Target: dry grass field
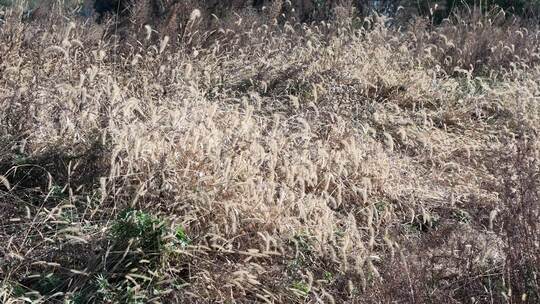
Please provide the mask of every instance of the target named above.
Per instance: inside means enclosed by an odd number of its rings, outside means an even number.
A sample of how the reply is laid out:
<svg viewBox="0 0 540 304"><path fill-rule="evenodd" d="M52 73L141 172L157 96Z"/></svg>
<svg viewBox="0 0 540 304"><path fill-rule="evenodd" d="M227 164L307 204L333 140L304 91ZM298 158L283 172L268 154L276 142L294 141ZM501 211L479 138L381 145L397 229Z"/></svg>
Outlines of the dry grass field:
<svg viewBox="0 0 540 304"><path fill-rule="evenodd" d="M508 17L499 11L463 12L437 26L422 18L412 19L397 28L381 15L358 19L338 8L330 20L308 24L271 21L248 12L224 19L220 30L205 31L198 10L170 36L146 26L137 27L125 38L114 34L122 30L106 22L100 25L67 15L37 22L25 21L18 9L4 9L0 22L0 303L517 303L540 302L540 114L540 32L537 25Z"/></svg>

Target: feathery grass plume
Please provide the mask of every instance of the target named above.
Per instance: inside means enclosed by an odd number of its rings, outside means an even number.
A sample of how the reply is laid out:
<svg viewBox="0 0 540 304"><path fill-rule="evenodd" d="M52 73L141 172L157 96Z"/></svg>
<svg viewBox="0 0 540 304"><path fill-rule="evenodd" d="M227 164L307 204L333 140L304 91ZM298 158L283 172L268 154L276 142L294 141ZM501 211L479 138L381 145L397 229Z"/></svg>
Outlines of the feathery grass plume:
<svg viewBox="0 0 540 304"><path fill-rule="evenodd" d="M201 18L201 11L198 9L194 9L190 14L189 20L193 23L194 22L198 19Z"/></svg>
<svg viewBox="0 0 540 304"><path fill-rule="evenodd" d="M65 30L64 39L69 39L70 36L72 32L76 27L76 23L72 22L69 22Z"/></svg>
<svg viewBox="0 0 540 304"><path fill-rule="evenodd" d="M168 37L170 36L167 36L163 37L163 38L160 43L159 54L162 54L167 46L170 38Z"/></svg>
<svg viewBox="0 0 540 304"><path fill-rule="evenodd" d="M53 45L44 50L45 55L46 54L60 53L64 56L63 57L67 59L69 56L69 55L68 51L64 48L60 46L55 46Z"/></svg>
<svg viewBox="0 0 540 304"><path fill-rule="evenodd" d="M11 186L8 179L5 176L1 175L0 176L0 181L9 192L11 190Z"/></svg>
<svg viewBox="0 0 540 304"><path fill-rule="evenodd" d="M146 35L145 34L145 39L146 41L150 40L153 31L151 26L147 24L144 27Z"/></svg>

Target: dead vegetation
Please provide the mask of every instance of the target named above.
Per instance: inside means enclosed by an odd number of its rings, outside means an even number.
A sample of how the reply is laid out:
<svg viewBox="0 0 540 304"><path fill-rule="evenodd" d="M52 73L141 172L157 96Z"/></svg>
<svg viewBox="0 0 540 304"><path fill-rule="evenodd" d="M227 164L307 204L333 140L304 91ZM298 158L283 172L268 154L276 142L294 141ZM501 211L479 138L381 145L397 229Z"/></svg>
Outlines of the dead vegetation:
<svg viewBox="0 0 540 304"><path fill-rule="evenodd" d="M223 17L221 32L203 31L196 28L203 12L192 10L184 26L165 35L143 24L124 41L106 36L108 22L98 25L67 18L36 22L21 22L20 12L9 10L0 26L0 239L3 244L0 259L0 302L135 303L396 303L537 303L539 299L538 150L539 55L538 28L515 21L496 21L492 15L463 15L436 28L419 19L400 29L389 27L382 16L359 19L345 13L341 19L309 24L252 21L245 16Z"/></svg>

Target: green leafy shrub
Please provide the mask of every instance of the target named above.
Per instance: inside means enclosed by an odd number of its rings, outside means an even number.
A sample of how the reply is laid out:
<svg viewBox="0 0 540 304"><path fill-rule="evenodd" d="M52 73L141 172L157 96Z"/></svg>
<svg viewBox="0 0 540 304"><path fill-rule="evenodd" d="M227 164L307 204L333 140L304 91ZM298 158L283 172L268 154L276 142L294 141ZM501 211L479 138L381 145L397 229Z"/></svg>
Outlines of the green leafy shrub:
<svg viewBox="0 0 540 304"><path fill-rule="evenodd" d="M140 210L127 209L119 215L118 220L112 225L111 232L114 240L121 244L132 240L137 242L141 249L145 251L156 251L160 249L162 244L162 240L165 230L164 223L156 217Z"/></svg>

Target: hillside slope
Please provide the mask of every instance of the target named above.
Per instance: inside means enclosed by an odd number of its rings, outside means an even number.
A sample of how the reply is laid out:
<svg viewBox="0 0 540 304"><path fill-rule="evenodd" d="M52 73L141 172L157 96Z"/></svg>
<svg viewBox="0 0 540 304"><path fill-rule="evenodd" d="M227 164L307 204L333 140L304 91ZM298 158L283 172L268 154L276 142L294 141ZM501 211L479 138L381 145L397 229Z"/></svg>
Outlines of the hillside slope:
<svg viewBox="0 0 540 304"><path fill-rule="evenodd" d="M0 218L2 303L19 303L20 299L75 303L317 303L498 303L537 302L539 298L539 268L538 103L540 98L538 30L488 16L469 16L435 28L420 18L401 29L388 28L383 20L375 18L306 25L253 25L231 29L204 48L196 41L204 41L209 33L186 30L179 46L172 47L168 36L153 43L154 31L137 33L138 43L118 45L114 39L102 40L103 27L59 20L55 23L22 23L18 17L9 14L0 29Z"/></svg>

